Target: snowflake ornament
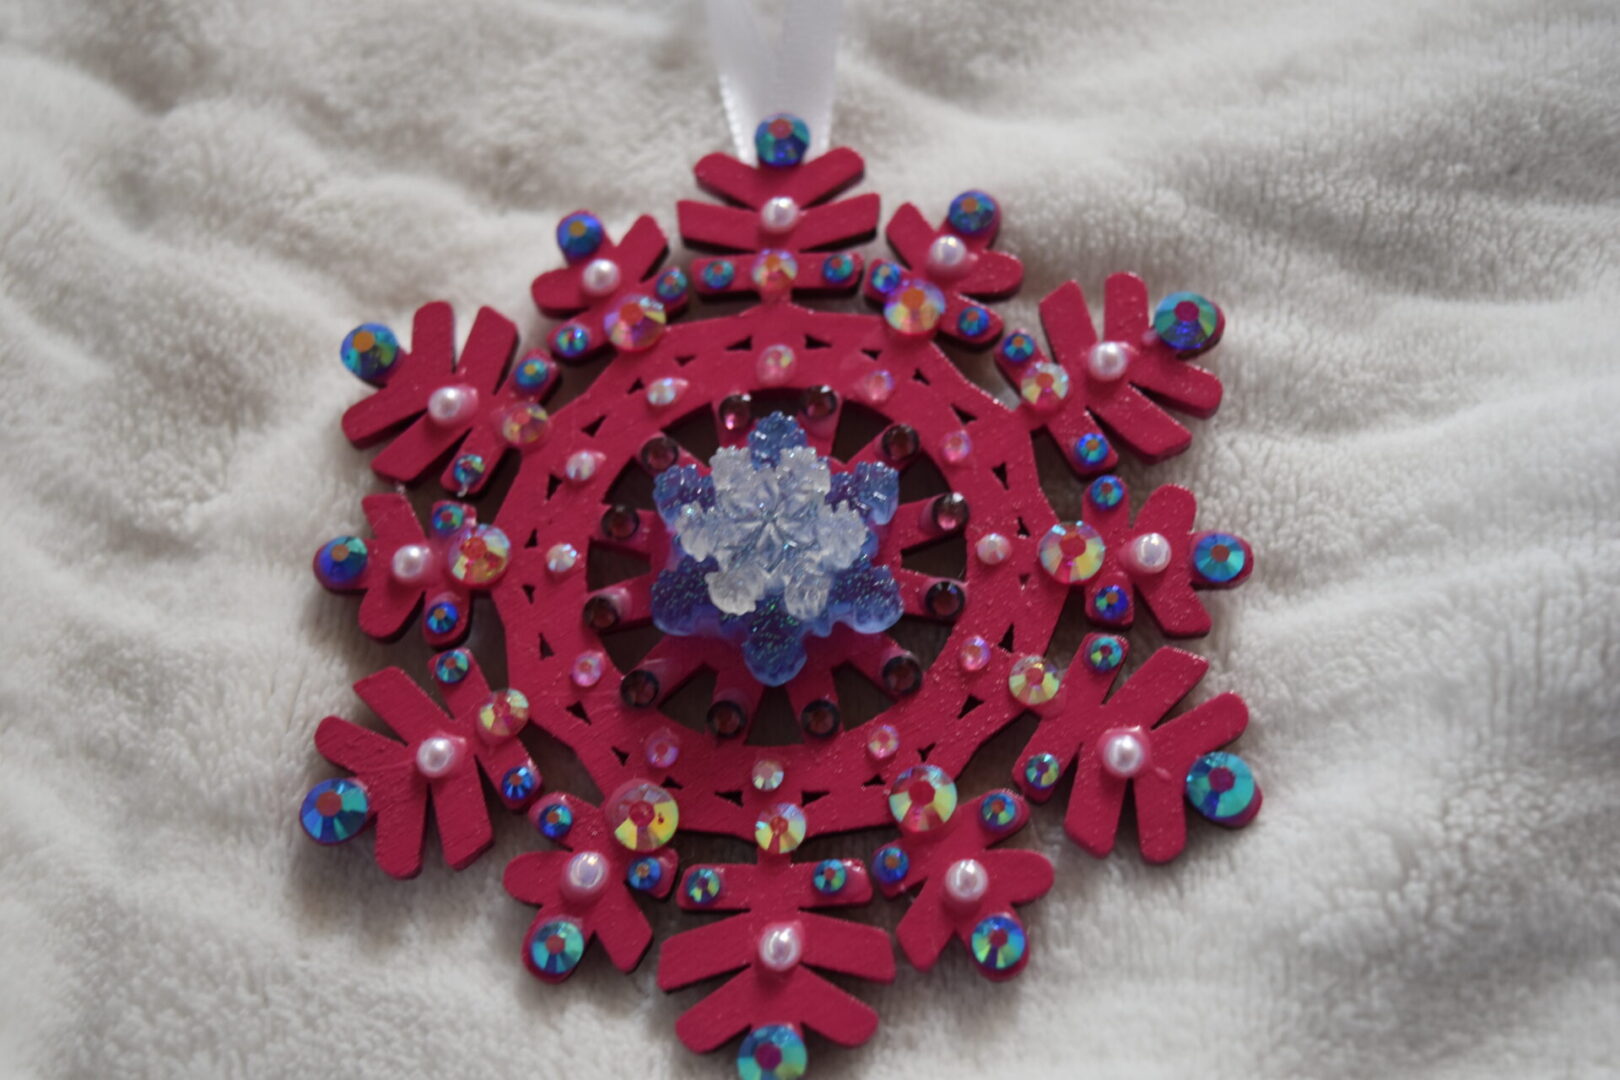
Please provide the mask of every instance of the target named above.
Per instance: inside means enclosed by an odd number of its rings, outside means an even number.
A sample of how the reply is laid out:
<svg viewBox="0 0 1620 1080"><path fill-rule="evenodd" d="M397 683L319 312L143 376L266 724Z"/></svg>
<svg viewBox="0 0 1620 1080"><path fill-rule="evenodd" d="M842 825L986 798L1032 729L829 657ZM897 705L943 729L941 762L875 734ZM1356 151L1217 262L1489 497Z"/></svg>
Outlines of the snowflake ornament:
<svg viewBox="0 0 1620 1080"><path fill-rule="evenodd" d="M853 249L878 232L878 197L848 193L865 168L849 148L811 156L804 122L779 114L759 125L757 165L714 153L697 164L697 181L722 202L682 201L677 216L683 240L707 252L684 266L664 264L668 241L650 216L615 237L589 210L568 214L556 229L563 265L535 277L533 299L557 324L525 351L511 320L484 308L459 351L448 305L421 307L408 340L370 322L344 340L341 359L372 391L344 415L344 429L387 482L416 483L442 462L437 482L456 498L434 504L424 527L403 492L362 499L368 530L332 539L315 554L316 577L333 592L358 593L361 630L390 640L420 612L442 709L404 673L391 668L356 683L356 692L399 739L328 717L315 745L344 774L318 783L298 809L303 830L323 845L351 840L375 820L377 862L395 877L418 873L429 808L451 868L468 866L493 839L492 806L523 812L544 847L508 864L506 891L538 909L519 951L536 978L561 983L599 950L621 971L636 967L654 940L645 908L674 892L681 910L733 915L671 937L658 952L658 984L668 991L727 975L679 1018L675 1034L699 1052L741 1037L735 1065L743 1077L801 1076L818 1036L854 1046L875 1033L877 1013L820 971L887 982L895 953L884 930L815 909L866 904L877 890L908 905L895 937L908 961L927 971L960 940L972 966L992 981L1013 977L1034 957L1041 921L1024 909L1054 884L1051 860L1013 839L1036 805L1066 789L1065 832L1091 854L1110 852L1126 797L1134 800L1142 855L1165 862L1187 843L1187 811L1227 828L1248 823L1262 802L1253 770L1228 748L1248 723L1241 699L1226 693L1169 716L1196 687L1208 662L1168 647L1124 673L1139 605L1167 636L1199 637L1213 621L1200 592L1237 586L1254 571L1254 550L1238 534L1199 529L1190 492L1159 486L1137 507L1113 469L1121 447L1150 462L1185 450L1192 434L1168 412L1207 417L1221 400L1217 376L1191 363L1222 337L1225 315L1202 296L1176 292L1153 306L1140 278L1108 277L1100 334L1077 284L1061 285L1040 304L1042 335L1006 327L992 305L1021 285L1019 260L994 248L1004 208L982 190L958 195L937 225L908 203L884 229L893 253L869 260ZM1013 773L1018 791L957 792L957 779L986 742L1028 713L1038 724ZM1054 434L1086 491L1080 520L1060 520L1041 489L1030 435ZM577 760L603 800L546 791L523 739L539 730ZM504 636L506 689L491 689L461 641L479 597L487 597ZM895 831L871 860L793 861L806 840L875 827ZM678 866L678 850L690 834L729 835L756 845L755 864ZM949 349L990 349L1009 386L998 396L967 379ZM835 671L869 680L885 707L858 724L845 715ZM1048 655L1076 589L1092 632L1072 658ZM798 741L753 741L774 697L798 720ZM903 620L933 625L942 646L914 653L895 636ZM750 297L742 311L683 321L693 302ZM714 687L694 716L671 700L701 676ZM805 300L859 293L875 310L817 310ZM598 354L609 358L589 379L571 365ZM922 551L963 552L920 564Z"/></svg>

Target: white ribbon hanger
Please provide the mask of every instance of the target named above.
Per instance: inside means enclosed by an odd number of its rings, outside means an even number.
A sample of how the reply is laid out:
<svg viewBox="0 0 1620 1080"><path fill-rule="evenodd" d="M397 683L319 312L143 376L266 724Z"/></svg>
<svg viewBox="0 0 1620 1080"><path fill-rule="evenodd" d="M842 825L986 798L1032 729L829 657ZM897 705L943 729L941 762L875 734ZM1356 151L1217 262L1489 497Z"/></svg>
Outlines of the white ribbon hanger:
<svg viewBox="0 0 1620 1080"><path fill-rule="evenodd" d="M738 158L753 164L757 159L753 134L761 119L784 111L803 119L809 127L812 154L820 154L830 146L831 109L835 86L835 56L843 0L785 0L780 33L771 35L753 0L705 0L710 42L719 75L722 99Z"/></svg>

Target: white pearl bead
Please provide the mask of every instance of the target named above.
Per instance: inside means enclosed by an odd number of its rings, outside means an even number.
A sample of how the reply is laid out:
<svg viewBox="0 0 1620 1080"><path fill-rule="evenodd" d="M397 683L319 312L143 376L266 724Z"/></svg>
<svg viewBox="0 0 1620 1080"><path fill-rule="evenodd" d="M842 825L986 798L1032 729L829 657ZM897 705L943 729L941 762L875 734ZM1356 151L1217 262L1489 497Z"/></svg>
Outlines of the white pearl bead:
<svg viewBox="0 0 1620 1080"><path fill-rule="evenodd" d="M1172 554L1170 542L1163 534L1154 532L1141 535L1132 540L1127 550L1128 559L1139 570L1149 573L1159 573L1168 567Z"/></svg>
<svg viewBox="0 0 1620 1080"><path fill-rule="evenodd" d="M430 550L424 545L406 545L396 550L391 560L391 570L393 578L402 583L413 583L422 579L428 568L431 556Z"/></svg>
<svg viewBox="0 0 1620 1080"><path fill-rule="evenodd" d="M477 391L471 387L459 385L438 388L430 395L427 410L429 416L434 422L444 425L452 424L470 414L477 406Z"/></svg>
<svg viewBox="0 0 1620 1080"><path fill-rule="evenodd" d="M783 233L793 228L798 222L801 210L795 200L787 196L777 196L768 200L760 210L761 227L766 231L775 234Z"/></svg>
<svg viewBox="0 0 1620 1080"><path fill-rule="evenodd" d="M461 744L459 740L446 736L435 736L426 740L419 746L416 756L416 765L419 772L430 779L438 778L446 775L457 765L461 757Z"/></svg>
<svg viewBox="0 0 1620 1080"><path fill-rule="evenodd" d="M758 953L760 961L768 970L785 973L799 963L803 950L802 934L799 925L790 923L768 926L759 938Z"/></svg>
<svg viewBox="0 0 1620 1080"><path fill-rule="evenodd" d="M597 258L588 263L581 277L581 287L589 296L596 297L606 296L618 288L621 278L620 269L614 261L604 258Z"/></svg>
<svg viewBox="0 0 1620 1080"><path fill-rule="evenodd" d="M954 903L966 907L976 904L982 899L988 889L989 877L986 868L976 860L969 858L956 861L946 871L944 884L947 895Z"/></svg>
<svg viewBox="0 0 1620 1080"><path fill-rule="evenodd" d="M1136 776L1146 767L1149 754L1147 744L1136 729L1108 732L1103 738L1101 752L1103 767L1116 778L1126 779Z"/></svg>
<svg viewBox="0 0 1620 1080"><path fill-rule="evenodd" d="M942 235L935 239L928 250L927 259L928 268L936 272L949 273L964 268L970 256L970 252L963 240L953 235Z"/></svg>
<svg viewBox="0 0 1620 1080"><path fill-rule="evenodd" d="M1115 381L1124 375L1129 364L1132 350L1127 344L1120 342L1105 341L1094 344L1087 357L1087 368L1093 378L1103 381Z"/></svg>
<svg viewBox="0 0 1620 1080"><path fill-rule="evenodd" d="M608 859L599 852L585 851L574 854L567 864L562 884L564 892L573 900L588 900L600 894L607 885L610 866Z"/></svg>

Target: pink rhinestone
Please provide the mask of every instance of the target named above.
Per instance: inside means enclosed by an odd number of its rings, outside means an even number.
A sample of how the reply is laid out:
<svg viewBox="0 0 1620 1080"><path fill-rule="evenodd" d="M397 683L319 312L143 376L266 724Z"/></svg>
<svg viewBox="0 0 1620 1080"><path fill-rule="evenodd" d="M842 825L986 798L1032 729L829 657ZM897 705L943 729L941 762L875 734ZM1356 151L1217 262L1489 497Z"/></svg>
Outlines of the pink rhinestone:
<svg viewBox="0 0 1620 1080"><path fill-rule="evenodd" d="M972 439L965 430L958 430L946 434L941 441L941 455L948 464L959 464L968 458L972 450Z"/></svg>
<svg viewBox="0 0 1620 1080"><path fill-rule="evenodd" d="M963 642L959 652L959 662L962 669L967 672L975 672L984 668L991 658L991 645L982 637L975 635Z"/></svg>
<svg viewBox="0 0 1620 1080"><path fill-rule="evenodd" d="M900 738L895 726L888 724L881 724L874 728L866 743L866 752L871 759L878 762L887 761L897 753L900 745Z"/></svg>
<svg viewBox="0 0 1620 1080"><path fill-rule="evenodd" d="M656 768L666 769L674 765L680 755L680 743L678 735L669 729L661 728L648 735L643 745L644 756L648 764Z"/></svg>
<svg viewBox="0 0 1620 1080"><path fill-rule="evenodd" d="M599 651L591 650L579 654L573 662L571 672L572 681L579 687L588 688L598 684L605 670L605 656Z"/></svg>
<svg viewBox="0 0 1620 1080"><path fill-rule="evenodd" d="M869 373L860 380L859 388L861 396L868 402L875 405L880 405L888 401L895 388L895 381L890 371L879 369Z"/></svg>
<svg viewBox="0 0 1620 1080"><path fill-rule="evenodd" d="M756 375L761 384L768 386L776 386L784 383L791 377L796 357L793 349L784 344L774 344L762 349L757 358L756 365Z"/></svg>

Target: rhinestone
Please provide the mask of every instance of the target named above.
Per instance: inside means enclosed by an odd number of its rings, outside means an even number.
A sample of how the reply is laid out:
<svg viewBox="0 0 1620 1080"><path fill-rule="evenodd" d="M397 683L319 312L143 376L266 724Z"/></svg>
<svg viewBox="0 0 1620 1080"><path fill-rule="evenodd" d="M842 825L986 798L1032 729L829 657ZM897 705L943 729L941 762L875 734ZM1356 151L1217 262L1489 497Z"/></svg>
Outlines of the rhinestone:
<svg viewBox="0 0 1620 1080"><path fill-rule="evenodd" d="M594 477L605 457L599 451L581 450L573 453L567 458L565 465L565 476L571 483L582 484Z"/></svg>
<svg viewBox="0 0 1620 1080"><path fill-rule="evenodd" d="M1106 437L1098 433L1089 433L1079 437L1074 444L1074 459L1083 468L1093 468L1102 466L1110 454L1110 445Z"/></svg>
<svg viewBox="0 0 1620 1080"><path fill-rule="evenodd" d="M1224 751L1203 755L1190 769L1185 782L1186 796L1197 811L1211 821L1228 826L1241 826L1252 820L1261 805L1261 790L1246 762L1239 756Z"/></svg>
<svg viewBox="0 0 1620 1080"><path fill-rule="evenodd" d="M659 434L648 439L642 446L639 453L639 459L643 467L652 473L659 473L671 467L679 461L680 451L678 444L667 435Z"/></svg>
<svg viewBox="0 0 1620 1080"><path fill-rule="evenodd" d="M342 363L354 375L369 382L382 382L392 374L400 356L399 340L390 328L383 324L368 323L355 328L344 338L340 351Z"/></svg>
<svg viewBox="0 0 1620 1080"><path fill-rule="evenodd" d="M722 737L734 737L740 734L747 721L747 713L741 705L733 701L721 699L712 703L706 714L706 722L710 730L716 735Z"/></svg>
<svg viewBox="0 0 1620 1080"><path fill-rule="evenodd" d="M1004 338L999 348L1000 355L1008 363L1015 366L1025 363L1035 355L1037 347L1034 337L1026 331L1016 329Z"/></svg>
<svg viewBox="0 0 1620 1080"><path fill-rule="evenodd" d="M655 287L655 292L658 298L667 304L675 304L685 299L689 289L689 280L684 270L674 267L666 270L658 277Z"/></svg>
<svg viewBox="0 0 1620 1080"><path fill-rule="evenodd" d="M1005 832L1013 827L1019 815L1019 808L1015 798L1010 792L998 791L986 795L980 803L979 812L980 821L993 832Z"/></svg>
<svg viewBox="0 0 1620 1080"><path fill-rule="evenodd" d="M351 536L341 536L330 541L317 551L315 569L318 579L329 588L338 588L353 584L361 577L368 563L368 549L364 540Z"/></svg>
<svg viewBox="0 0 1620 1080"><path fill-rule="evenodd" d="M782 295L789 290L797 276L798 268L796 259L790 251L764 250L755 257L751 271L751 279L757 291L766 296Z"/></svg>
<svg viewBox="0 0 1620 1080"><path fill-rule="evenodd" d="M1015 969L1024 960L1027 948L1027 940L1023 929L1018 920L1008 915L992 915L980 921L974 928L969 943L970 951L976 963L987 972L1003 974Z"/></svg>
<svg viewBox="0 0 1620 1080"><path fill-rule="evenodd" d="M783 384L791 377L796 359L795 352L791 347L781 344L775 344L762 349L756 360L756 376L762 385L775 386Z"/></svg>
<svg viewBox="0 0 1620 1080"><path fill-rule="evenodd" d="M763 851L775 854L787 854L797 849L805 838L807 827L807 821L803 810L795 804L783 802L761 812L756 820L754 834L757 846Z"/></svg>
<svg viewBox="0 0 1620 1080"><path fill-rule="evenodd" d="M664 408L676 402L690 385L687 380L675 377L665 377L653 381L647 388L645 394L647 402L655 408Z"/></svg>
<svg viewBox="0 0 1620 1080"><path fill-rule="evenodd" d="M469 508L464 504L446 501L435 504L430 517L430 527L435 534L441 536L450 536L461 530L468 520Z"/></svg>
<svg viewBox="0 0 1620 1080"><path fill-rule="evenodd" d="M533 968L547 977L560 979L571 973L579 964L585 948L585 938L578 925L572 919L560 918L543 923L532 932L528 946L528 957Z"/></svg>
<svg viewBox="0 0 1620 1080"><path fill-rule="evenodd" d="M535 815L535 823L540 832L549 839L556 841L565 838L570 832L574 822L574 816L570 808L564 803L554 802L537 811Z"/></svg>
<svg viewBox="0 0 1620 1080"><path fill-rule="evenodd" d="M893 263L887 260L878 259L872 263L869 276L869 283L872 289L881 294L887 295L900 285L902 278L901 270Z"/></svg>
<svg viewBox="0 0 1620 1080"><path fill-rule="evenodd" d="M840 253L827 256L822 265L822 278L828 285L841 285L847 283L853 278L856 268L855 259L850 254Z"/></svg>
<svg viewBox="0 0 1620 1080"><path fill-rule="evenodd" d="M588 650L577 655L571 665L570 677L574 684L582 688L594 687L600 680L605 672L606 662L602 652L594 650Z"/></svg>
<svg viewBox="0 0 1620 1080"><path fill-rule="evenodd" d="M751 419L751 397L747 394L734 394L723 399L718 408L721 427L728 433L740 432L747 427Z"/></svg>
<svg viewBox="0 0 1620 1080"><path fill-rule="evenodd" d="M737 1058L737 1069L739 1080L799 1080L807 1071L808 1053L802 1038L791 1026L774 1024L759 1027L750 1032L740 1045Z"/></svg>
<svg viewBox="0 0 1620 1080"><path fill-rule="evenodd" d="M1098 590L1092 599L1091 610L1098 619L1110 623L1121 623L1129 618L1132 606L1130 595L1124 587L1117 585L1109 585Z"/></svg>
<svg viewBox="0 0 1620 1080"><path fill-rule="evenodd" d="M656 702L660 691L660 682L652 672L645 669L635 669L622 677L619 688L619 695L624 704L630 707L641 708L649 707Z"/></svg>
<svg viewBox="0 0 1620 1080"><path fill-rule="evenodd" d="M984 232L992 226L997 219L998 207L994 198L982 191L971 190L958 195L952 202L948 211L947 220L952 229L964 235L973 236Z"/></svg>
<svg viewBox="0 0 1620 1080"><path fill-rule="evenodd" d="M437 637L447 637L457 629L461 621L461 609L452 597L438 597L428 606L424 619L428 632Z"/></svg>
<svg viewBox="0 0 1620 1080"><path fill-rule="evenodd" d="M964 527L969 520L970 510L968 502L964 496L955 492L950 492L935 499L931 505L930 512L933 523L941 532L955 532Z"/></svg>
<svg viewBox="0 0 1620 1080"><path fill-rule="evenodd" d="M1239 537L1223 533L1209 533L1201 537L1194 546L1192 559L1194 571L1203 581L1214 584L1224 584L1234 581L1244 572L1248 559L1247 547Z"/></svg>
<svg viewBox="0 0 1620 1080"><path fill-rule="evenodd" d="M966 639L961 645L958 656L959 665L965 672L975 672L984 668L992 657L992 649L987 640L981 636L975 635Z"/></svg>
<svg viewBox="0 0 1620 1080"><path fill-rule="evenodd" d="M614 795L604 807L604 816L618 842L630 851L651 852L669 842L678 828L679 810L675 799L663 788L647 782L633 782Z"/></svg>
<svg viewBox="0 0 1620 1080"><path fill-rule="evenodd" d="M587 626L598 631L611 629L620 622L621 614L617 602L608 594L597 594L587 599L583 607L584 620Z"/></svg>
<svg viewBox="0 0 1620 1080"><path fill-rule="evenodd" d="M965 594L960 585L951 581L938 581L929 587L925 595L925 604L930 614L939 619L954 619L960 614L965 602Z"/></svg>
<svg viewBox="0 0 1620 1080"><path fill-rule="evenodd" d="M463 681L471 670L471 656L467 649L455 649L435 655L431 663L431 672L436 681L444 685L456 685Z"/></svg>
<svg viewBox="0 0 1620 1080"><path fill-rule="evenodd" d="M697 906L709 906L719 898L722 890L722 878L716 870L706 867L698 867L690 871L686 878L683 890L688 900Z"/></svg>
<svg viewBox="0 0 1620 1080"><path fill-rule="evenodd" d="M492 742L511 738L527 724L530 718L530 705L525 695L516 689L498 690L480 706L476 719L481 734Z"/></svg>
<svg viewBox="0 0 1620 1080"><path fill-rule="evenodd" d="M751 770L751 783L755 790L768 793L780 788L785 778L785 767L779 760L766 757L757 760Z"/></svg>
<svg viewBox="0 0 1620 1080"><path fill-rule="evenodd" d="M881 675L885 687L893 694L906 697L920 689L923 677L923 667L916 657L906 653L890 657L883 665Z"/></svg>
<svg viewBox="0 0 1620 1080"><path fill-rule="evenodd" d="M883 723L875 726L868 737L866 744L866 753L873 760L879 762L887 761L897 753L900 746L900 737L896 728L891 724Z"/></svg>
<svg viewBox="0 0 1620 1080"><path fill-rule="evenodd" d="M1049 753L1039 753L1030 757L1024 765L1024 779L1032 789L1042 792L1050 791L1057 783L1062 773L1062 766L1056 756Z"/></svg>
<svg viewBox="0 0 1620 1080"><path fill-rule="evenodd" d="M1061 683L1060 676L1052 663L1039 656L1025 656L1016 661L1010 669L1008 679L1009 691L1016 700L1027 705L1039 705L1049 701L1057 694Z"/></svg>
<svg viewBox="0 0 1620 1080"><path fill-rule="evenodd" d="M566 543L559 543L550 547L546 553L546 566L549 572L555 575L563 575L573 570L578 564L580 556L578 551L573 545Z"/></svg>
<svg viewBox="0 0 1620 1080"><path fill-rule="evenodd" d="M884 307L884 317L891 328L904 335L917 336L929 334L934 330L945 309L946 303L943 293L935 286L925 280L914 278L905 282L890 293Z"/></svg>
<svg viewBox="0 0 1620 1080"><path fill-rule="evenodd" d="M648 765L660 769L669 769L680 759L680 739L678 734L670 728L660 728L649 734L643 743L643 755Z"/></svg>
<svg viewBox="0 0 1620 1080"><path fill-rule="evenodd" d="M1066 399L1070 391L1070 378L1067 372L1058 365L1043 361L1033 364L1020 382L1019 391L1021 399L1037 410L1048 411L1056 408Z"/></svg>
<svg viewBox="0 0 1620 1080"><path fill-rule="evenodd" d="M963 337L978 338L989 332L992 324L990 314L986 309L977 305L968 305L962 309L958 316L957 330Z"/></svg>
<svg viewBox="0 0 1620 1080"><path fill-rule="evenodd" d="M814 420L824 419L834 414L838 409L839 401L837 394L828 386L824 385L807 389L802 394L802 408L807 418Z"/></svg>
<svg viewBox="0 0 1620 1080"><path fill-rule="evenodd" d="M848 869L841 860L827 859L817 864L812 876L812 884L817 892L825 896L836 895L844 889L848 879Z"/></svg>
<svg viewBox="0 0 1620 1080"><path fill-rule="evenodd" d="M644 856L631 864L626 873L626 882L634 889L644 892L653 892L661 885L664 875L664 867L660 860L651 856Z"/></svg>
<svg viewBox="0 0 1620 1080"><path fill-rule="evenodd" d="M838 706L832 701L825 699L818 699L806 705L800 715L800 725L805 734L814 738L825 738L835 733L840 727L841 715Z"/></svg>
<svg viewBox="0 0 1620 1080"><path fill-rule="evenodd" d="M533 351L524 356L514 368L512 374L512 382L518 390L531 394L540 392L553 380L557 366L539 351Z"/></svg>
<svg viewBox="0 0 1620 1080"><path fill-rule="evenodd" d="M595 253L604 241L604 232L602 224L596 216L588 212L581 211L564 217L559 223L556 232L557 242L565 257L571 261L585 258Z"/></svg>
<svg viewBox="0 0 1620 1080"><path fill-rule="evenodd" d="M787 113L779 113L766 118L757 126L754 137L755 147L761 165L770 168L783 168L799 165L809 148L810 136L808 127L802 119Z"/></svg>
<svg viewBox="0 0 1620 1080"><path fill-rule="evenodd" d="M1082 522L1058 522L1042 537L1037 546L1038 561L1044 570L1059 583L1070 585L1088 581L1100 571L1106 551L1103 539L1092 527Z"/></svg>
<svg viewBox="0 0 1620 1080"><path fill-rule="evenodd" d="M1127 647L1124 639L1115 635L1105 634L1094 636L1084 648L1085 663L1090 670L1100 674L1118 669L1125 658Z"/></svg>
<svg viewBox="0 0 1620 1080"><path fill-rule="evenodd" d="M640 527L640 519L636 509L622 504L617 504L610 507L604 514L601 520L601 527L604 535L613 540L626 541L635 536Z"/></svg>
<svg viewBox="0 0 1620 1080"><path fill-rule="evenodd" d="M1165 344L1178 351L1189 352L1204 348L1212 344L1220 327L1220 313L1214 304L1198 294L1187 292L1178 292L1165 297L1156 308L1152 323L1154 331Z"/></svg>
<svg viewBox="0 0 1620 1080"><path fill-rule="evenodd" d="M578 323L568 323L559 327L552 335L552 348L556 354L567 359L573 359L582 356L593 347L590 333L586 327Z"/></svg>
<svg viewBox="0 0 1620 1080"><path fill-rule="evenodd" d="M949 464L956 465L961 463L968 458L972 450L972 439L965 430L957 430L949 433L942 437L940 445L942 458Z"/></svg>
<svg viewBox="0 0 1620 1080"><path fill-rule="evenodd" d="M728 288L734 281L736 272L735 265L730 259L718 259L706 264L701 271L702 282L706 288L713 290L722 290Z"/></svg>
<svg viewBox="0 0 1620 1080"><path fill-rule="evenodd" d="M860 383L861 396L868 402L874 405L883 405L891 397L895 387L895 381L891 373L883 369L877 369L863 376Z"/></svg>
<svg viewBox="0 0 1620 1080"><path fill-rule="evenodd" d="M909 869L909 857L903 849L896 845L886 845L876 852L873 859L873 872L881 883L887 886L895 886L904 879Z"/></svg>
<svg viewBox="0 0 1620 1080"><path fill-rule="evenodd" d="M535 793L539 785L539 775L531 765L526 764L510 768L503 774L500 785L501 794L509 802L521 802Z"/></svg>
<svg viewBox="0 0 1620 1080"><path fill-rule="evenodd" d="M1122 481L1116 475L1108 474L1097 478L1090 485L1087 493L1089 501L1101 509L1111 509L1119 505L1124 499L1125 489Z"/></svg>
<svg viewBox="0 0 1620 1080"><path fill-rule="evenodd" d="M364 827L371 813L367 791L357 779L329 779L319 783L310 789L302 803L299 815L301 825L310 838L321 844L336 844L349 840Z"/></svg>
<svg viewBox="0 0 1620 1080"><path fill-rule="evenodd" d="M511 558L511 543L503 531L493 526L485 525L474 525L459 535L452 543L447 553L448 569L452 578L465 585L480 587L491 585L505 573Z"/></svg>
<svg viewBox="0 0 1620 1080"><path fill-rule="evenodd" d="M1007 559L1011 551L1011 544L1007 537L999 533L992 532L984 535L975 543L975 554L980 561L987 565L998 565Z"/></svg>
<svg viewBox="0 0 1620 1080"><path fill-rule="evenodd" d="M907 460L916 454L920 448L920 441L914 428L904 424L895 424L886 429L881 438L881 446L884 457L893 464Z"/></svg>
<svg viewBox="0 0 1620 1080"><path fill-rule="evenodd" d="M452 468L452 476L462 494L479 483L487 471L487 463L481 455L474 453L464 453L455 457Z"/></svg>
<svg viewBox="0 0 1620 1080"><path fill-rule="evenodd" d="M907 833L924 833L940 828L953 817L958 801L956 785L946 772L934 765L920 764L902 771L892 782L888 790L888 803L891 814L898 825Z"/></svg>
<svg viewBox="0 0 1620 1080"><path fill-rule="evenodd" d="M643 351L654 345L664 333L667 317L664 307L660 302L648 296L634 294L624 297L604 318L604 329L613 345L623 351Z"/></svg>

